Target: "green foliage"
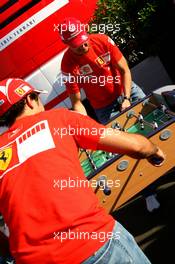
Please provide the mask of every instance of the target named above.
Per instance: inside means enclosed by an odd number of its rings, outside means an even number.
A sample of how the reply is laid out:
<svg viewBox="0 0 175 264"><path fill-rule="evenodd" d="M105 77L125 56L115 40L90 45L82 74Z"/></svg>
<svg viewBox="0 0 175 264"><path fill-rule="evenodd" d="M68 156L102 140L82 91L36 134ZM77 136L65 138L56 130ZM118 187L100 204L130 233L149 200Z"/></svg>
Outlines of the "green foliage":
<svg viewBox="0 0 175 264"><path fill-rule="evenodd" d="M149 24L151 17L155 12L157 7L155 3L149 4L151 3L146 3L146 6L141 9L138 13L138 19L143 23L145 23L145 25L149 26Z"/></svg>
<svg viewBox="0 0 175 264"><path fill-rule="evenodd" d="M147 56L157 54L159 45L162 36L160 30L162 15L166 0L126 0L128 1L120 0L98 0L97 8L92 19L90 23L91 26L90 33L96 33L100 32L106 34L112 38L120 48L129 62L130 66L132 66ZM98 25L95 30L94 24ZM103 24L105 24L105 31L104 26L102 27Z"/></svg>

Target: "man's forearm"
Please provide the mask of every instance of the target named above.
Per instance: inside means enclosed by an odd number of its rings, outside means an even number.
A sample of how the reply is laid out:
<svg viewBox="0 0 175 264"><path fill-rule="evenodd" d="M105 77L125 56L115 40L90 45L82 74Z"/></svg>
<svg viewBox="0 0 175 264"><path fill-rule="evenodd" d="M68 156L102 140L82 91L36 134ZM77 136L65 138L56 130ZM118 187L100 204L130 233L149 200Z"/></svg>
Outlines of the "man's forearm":
<svg viewBox="0 0 175 264"><path fill-rule="evenodd" d="M131 90L132 82L131 75L130 71L126 71L128 72L123 73L122 77L122 81L124 86L124 96L128 97L129 98L130 98Z"/></svg>
<svg viewBox="0 0 175 264"><path fill-rule="evenodd" d="M108 133L106 129L106 134L105 136L100 138L100 140L98 144L98 149L101 149L106 151L111 152L122 154L126 154L131 157L136 158L142 159L143 158L147 158L155 154L157 154L156 153L158 149L156 145L155 145L149 140L143 136L136 134L131 134L124 132L118 131L113 130L112 134L108 135Z"/></svg>
<svg viewBox="0 0 175 264"><path fill-rule="evenodd" d="M70 94L69 96L72 104L73 111L74 110L85 115L87 115L86 109L85 108L81 101L81 94L82 93L78 92L74 94Z"/></svg>
<svg viewBox="0 0 175 264"><path fill-rule="evenodd" d="M121 83L123 84L124 88L124 94L126 97L130 97L132 82L131 73L126 60L123 55L121 59L120 60L120 61L115 60L115 57L114 59L115 63L114 61L113 67L119 70L121 74Z"/></svg>
<svg viewBox="0 0 175 264"><path fill-rule="evenodd" d="M74 103L73 107L73 111L74 110L82 114L87 115L87 114L86 110L84 106L81 102L76 102L78 103Z"/></svg>

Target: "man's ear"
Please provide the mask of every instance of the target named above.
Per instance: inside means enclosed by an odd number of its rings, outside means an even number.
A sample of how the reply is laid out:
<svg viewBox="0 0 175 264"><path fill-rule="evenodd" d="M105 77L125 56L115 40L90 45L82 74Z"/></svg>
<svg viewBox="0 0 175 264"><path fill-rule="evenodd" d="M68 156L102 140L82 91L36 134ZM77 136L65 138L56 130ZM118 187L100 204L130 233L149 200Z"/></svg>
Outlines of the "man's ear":
<svg viewBox="0 0 175 264"><path fill-rule="evenodd" d="M33 109L34 108L33 104L33 100L30 98L30 94L28 94L26 98L26 103L29 108Z"/></svg>

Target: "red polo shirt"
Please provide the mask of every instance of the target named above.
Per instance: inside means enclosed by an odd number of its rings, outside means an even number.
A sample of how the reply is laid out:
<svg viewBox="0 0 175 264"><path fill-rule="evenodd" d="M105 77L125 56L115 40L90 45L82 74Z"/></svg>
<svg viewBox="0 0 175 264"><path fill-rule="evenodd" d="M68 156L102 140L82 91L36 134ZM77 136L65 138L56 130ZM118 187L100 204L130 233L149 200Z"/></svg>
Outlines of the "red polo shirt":
<svg viewBox="0 0 175 264"><path fill-rule="evenodd" d="M62 72L65 77L66 83L66 87L69 94L74 94L80 91L81 88L84 88L85 93L91 104L93 108L97 109L102 108L110 104L115 100L117 96L121 95L123 88L120 72L115 68L113 66L114 57L118 61L122 58L122 54L118 48L111 39L107 36L103 34L90 34L89 39L90 47L87 53L82 55L78 55L73 52L69 49L65 52L63 57L61 66Z"/></svg>
<svg viewBox="0 0 175 264"><path fill-rule="evenodd" d="M18 264L36 264L40 263L49 264L68 264L72 263L77 264L89 257L107 241L107 233L112 231L114 225L114 221L112 217L106 214L105 210L100 206L97 198L90 186L79 185L85 178L78 159L78 147L96 149L101 133L100 131L103 127L88 117L82 115L65 109L56 109L25 117L16 121L14 125L8 131L1 135L0 146L0 210L10 230L10 245L11 251ZM103 242L98 235L94 238L95 234L99 234L101 232L105 232L106 236ZM85 239L81 236L82 232L86 232ZM85 128L84 132L79 128Z"/></svg>

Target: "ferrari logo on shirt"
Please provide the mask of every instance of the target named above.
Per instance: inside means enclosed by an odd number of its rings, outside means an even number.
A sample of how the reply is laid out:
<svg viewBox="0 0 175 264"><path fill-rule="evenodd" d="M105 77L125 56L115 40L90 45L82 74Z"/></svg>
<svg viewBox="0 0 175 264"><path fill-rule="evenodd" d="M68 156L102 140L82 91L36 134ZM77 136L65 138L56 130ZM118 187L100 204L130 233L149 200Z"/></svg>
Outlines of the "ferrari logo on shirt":
<svg viewBox="0 0 175 264"><path fill-rule="evenodd" d="M105 64L105 60L101 57L98 57L96 60L96 61L99 66L103 66Z"/></svg>
<svg viewBox="0 0 175 264"><path fill-rule="evenodd" d="M0 151L0 170L4 171L5 170L6 170L12 158L12 148L10 147L5 149L4 149Z"/></svg>
<svg viewBox="0 0 175 264"><path fill-rule="evenodd" d="M87 65L82 65L84 66L80 67L80 74L85 75L92 73L93 71L90 65L89 64L85 64Z"/></svg>

